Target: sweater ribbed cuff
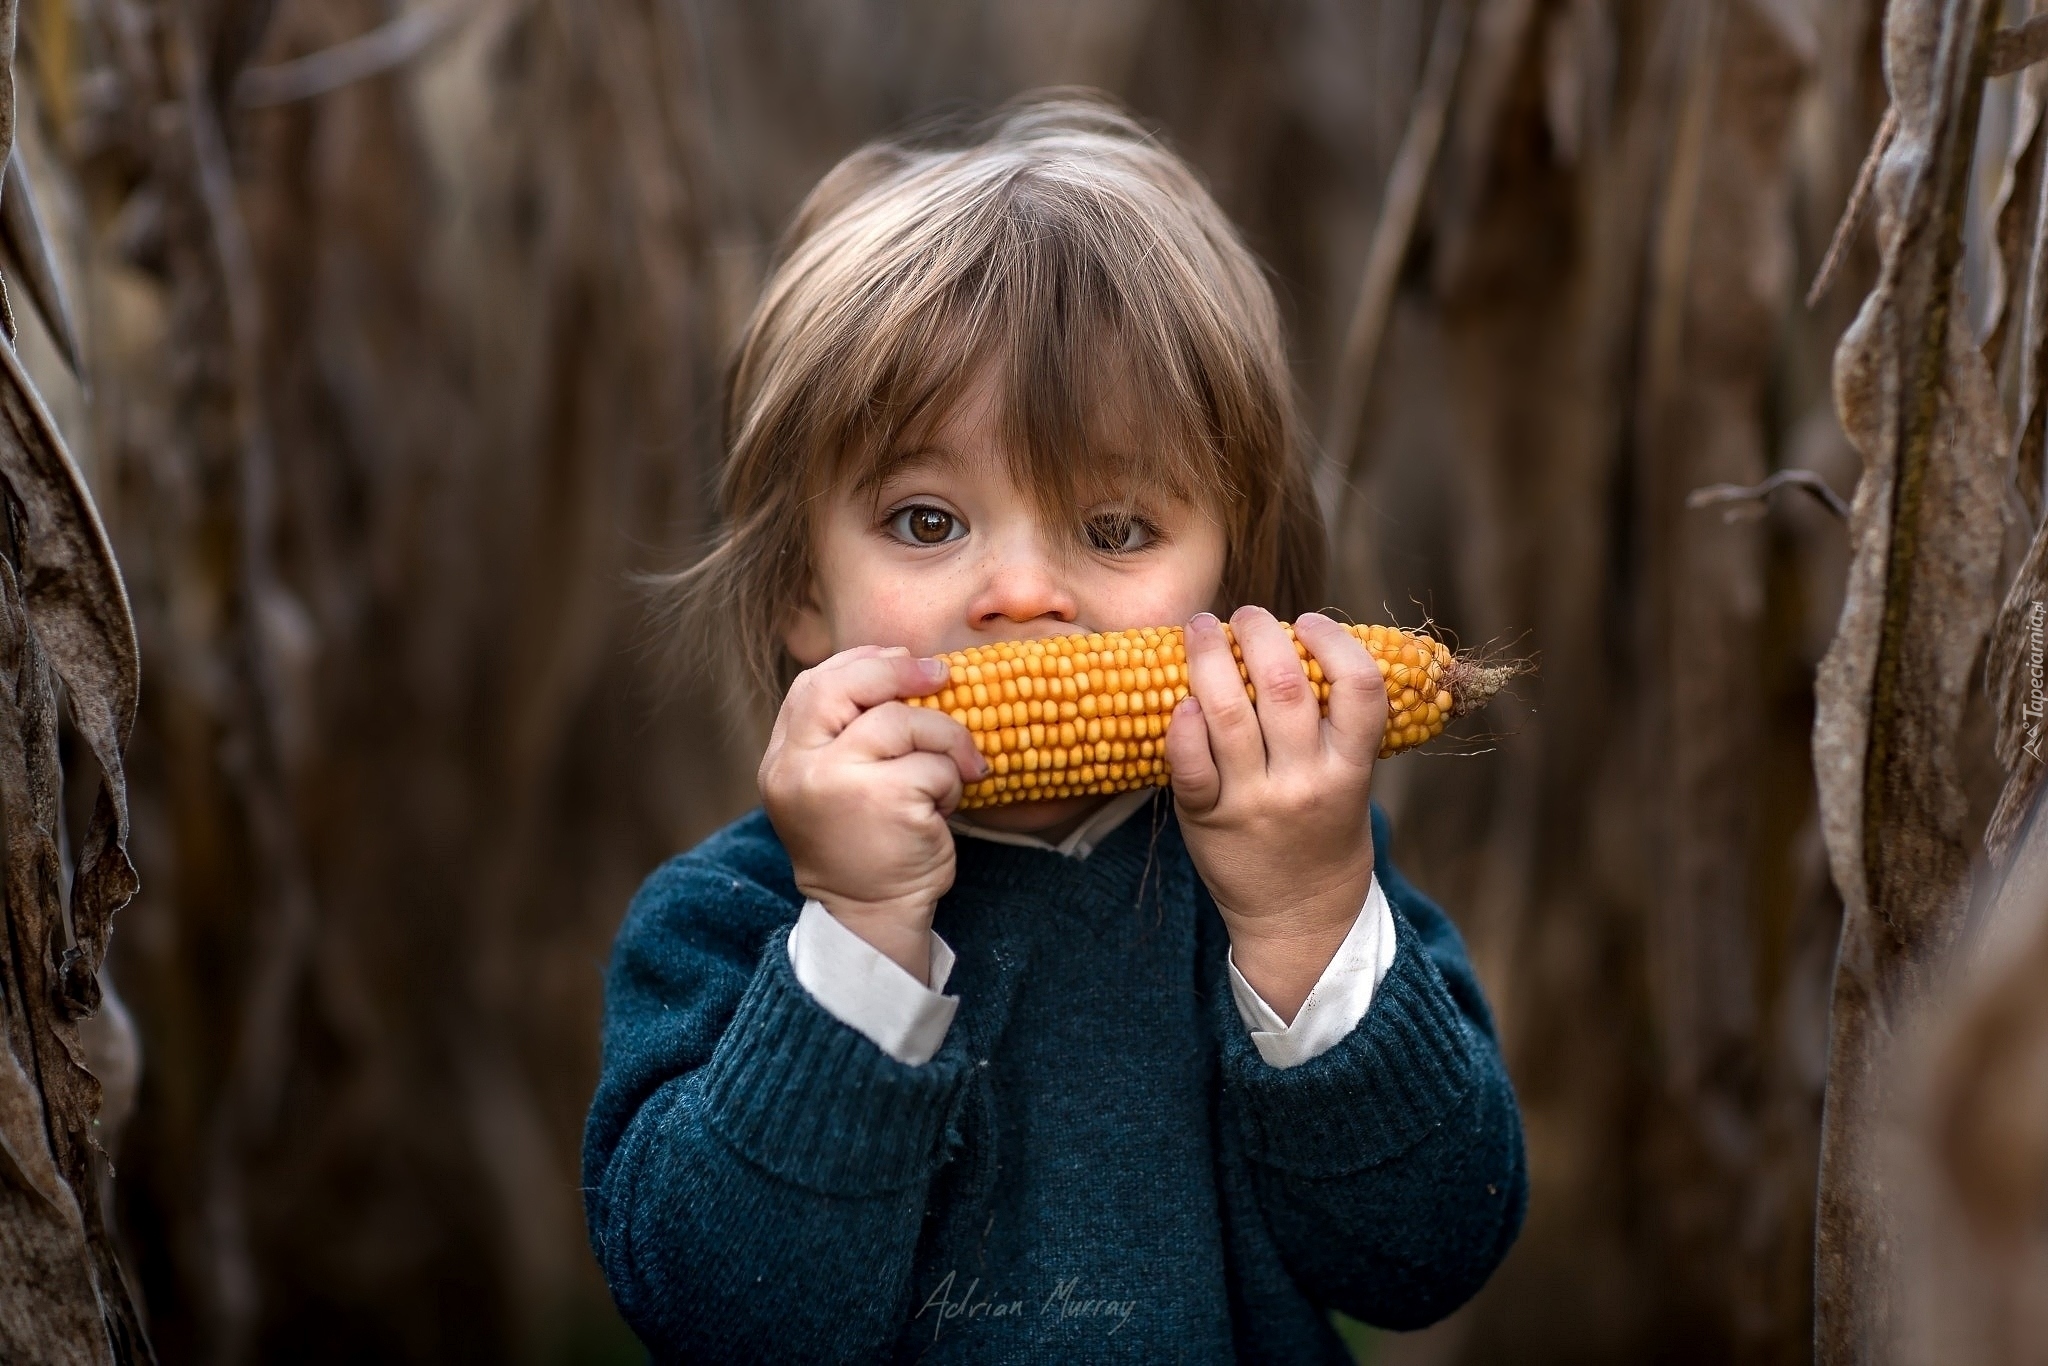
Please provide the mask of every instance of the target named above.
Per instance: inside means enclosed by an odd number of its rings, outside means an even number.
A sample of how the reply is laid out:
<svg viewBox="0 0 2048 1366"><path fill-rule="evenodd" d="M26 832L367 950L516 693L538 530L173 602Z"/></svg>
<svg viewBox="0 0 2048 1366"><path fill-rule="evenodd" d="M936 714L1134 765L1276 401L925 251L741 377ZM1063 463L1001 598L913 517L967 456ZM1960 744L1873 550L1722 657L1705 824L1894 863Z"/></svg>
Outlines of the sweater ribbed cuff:
<svg viewBox="0 0 2048 1366"><path fill-rule="evenodd" d="M1237 1094L1249 1155L1265 1165L1313 1179L1346 1175L1399 1155L1427 1136L1456 1107L1475 1082L1474 1050L1486 1044L1463 1020L1441 976L1406 917L1397 913L1395 958L1359 1025L1326 1051L1290 1068L1274 1068L1260 1056L1226 991L1218 1003L1224 1022L1224 1083Z"/></svg>
<svg viewBox="0 0 2048 1366"><path fill-rule="evenodd" d="M824 1010L795 977L785 947L789 925L772 934L752 980L706 1067L705 1101L708 1121L742 1155L768 1171L805 1188L829 1195L866 1196L892 1191L929 1176L960 1136L953 1124L971 1067L958 1030L928 1062L914 1066L897 1061L868 1039Z"/></svg>

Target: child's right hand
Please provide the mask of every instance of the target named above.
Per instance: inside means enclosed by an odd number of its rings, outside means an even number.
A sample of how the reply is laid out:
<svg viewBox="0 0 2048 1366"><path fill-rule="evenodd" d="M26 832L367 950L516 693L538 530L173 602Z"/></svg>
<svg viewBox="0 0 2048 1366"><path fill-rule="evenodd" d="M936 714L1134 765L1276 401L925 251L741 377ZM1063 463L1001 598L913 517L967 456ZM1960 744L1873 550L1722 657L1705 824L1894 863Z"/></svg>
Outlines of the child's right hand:
<svg viewBox="0 0 2048 1366"><path fill-rule="evenodd" d="M955 848L946 821L961 800L964 784L984 777L988 768L964 726L938 710L910 707L898 698L932 693L944 685L947 670L939 660L914 658L905 647L861 646L841 652L796 676L782 704L757 777L767 815L789 853L797 887L922 983L929 982L931 922L938 898L953 885Z"/></svg>

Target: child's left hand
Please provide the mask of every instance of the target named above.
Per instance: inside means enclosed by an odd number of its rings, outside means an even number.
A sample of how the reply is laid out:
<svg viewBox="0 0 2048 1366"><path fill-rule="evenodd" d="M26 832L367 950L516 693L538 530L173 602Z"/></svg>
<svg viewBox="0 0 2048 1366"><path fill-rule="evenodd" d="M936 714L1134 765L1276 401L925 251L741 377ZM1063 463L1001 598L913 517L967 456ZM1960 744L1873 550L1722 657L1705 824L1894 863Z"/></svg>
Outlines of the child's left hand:
<svg viewBox="0 0 2048 1366"><path fill-rule="evenodd" d="M1166 742L1178 812L1191 857L1226 922L1237 970L1282 1017L1291 1021L1359 915L1369 890L1373 866L1368 785L1387 721L1387 703L1379 668L1362 643L1329 618L1310 612L1296 620L1296 632L1332 686L1327 720L1291 644L1273 616L1259 607L1243 607L1230 620L1257 697L1248 698L1230 648L1214 615L1198 614L1186 629L1190 696L1175 709Z"/></svg>

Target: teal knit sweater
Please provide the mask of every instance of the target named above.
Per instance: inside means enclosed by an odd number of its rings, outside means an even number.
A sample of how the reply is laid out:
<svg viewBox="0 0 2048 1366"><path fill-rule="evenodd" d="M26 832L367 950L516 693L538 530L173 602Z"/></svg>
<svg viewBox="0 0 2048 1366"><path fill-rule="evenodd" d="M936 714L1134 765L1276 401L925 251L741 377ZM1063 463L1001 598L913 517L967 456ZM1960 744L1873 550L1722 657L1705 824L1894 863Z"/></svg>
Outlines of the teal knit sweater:
<svg viewBox="0 0 2048 1366"><path fill-rule="evenodd" d="M958 955L947 990L962 1000L941 1050L921 1066L904 1065L820 1007L793 975L785 942L804 902L776 833L758 810L656 870L630 906L608 973L603 1068L584 1137L585 1196L592 1243L622 1313L659 1360L871 1362L1348 1362L1325 1310L1398 1330L1428 1325L1471 1297L1506 1253L1524 1217L1527 1183L1519 1116L1481 993L1453 925L1391 865L1386 815L1372 806L1376 874L1394 912L1398 949L1364 1019L1337 1045L1297 1066L1275 1069L1260 1058L1228 990L1225 926L1189 858L1164 795L1079 860L1034 848L960 839L956 885L937 907L934 927Z"/></svg>

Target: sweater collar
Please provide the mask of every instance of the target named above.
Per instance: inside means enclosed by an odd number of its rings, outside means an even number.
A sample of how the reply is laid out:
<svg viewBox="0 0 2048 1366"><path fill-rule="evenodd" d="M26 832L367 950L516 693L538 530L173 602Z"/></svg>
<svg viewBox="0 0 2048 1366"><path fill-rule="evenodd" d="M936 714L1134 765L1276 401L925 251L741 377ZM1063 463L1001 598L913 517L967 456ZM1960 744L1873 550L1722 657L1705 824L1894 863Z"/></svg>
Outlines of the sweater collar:
<svg viewBox="0 0 2048 1366"><path fill-rule="evenodd" d="M1119 907L1142 913L1148 922L1157 917L1156 901L1177 902L1192 894L1187 884L1195 880L1180 840L1171 795L1157 788L1141 791L1120 824L1098 835L1085 857L1044 840L965 838L958 840L954 888L942 899L932 928L949 943L960 944L954 933L986 935L1020 949L1054 935L1054 942L1078 928L1092 934L1121 919ZM1114 818L1098 812L1105 824Z"/></svg>
<svg viewBox="0 0 2048 1366"><path fill-rule="evenodd" d="M1146 787L1118 795L1106 803L1056 845L1031 833L992 829L975 824L965 816L956 815L949 820L949 826L957 833L992 842L1055 852L1077 860L1086 859L1105 838L1148 804L1156 793L1156 788Z"/></svg>

